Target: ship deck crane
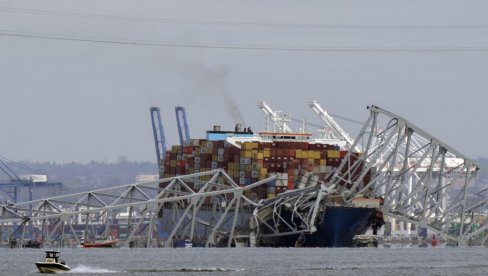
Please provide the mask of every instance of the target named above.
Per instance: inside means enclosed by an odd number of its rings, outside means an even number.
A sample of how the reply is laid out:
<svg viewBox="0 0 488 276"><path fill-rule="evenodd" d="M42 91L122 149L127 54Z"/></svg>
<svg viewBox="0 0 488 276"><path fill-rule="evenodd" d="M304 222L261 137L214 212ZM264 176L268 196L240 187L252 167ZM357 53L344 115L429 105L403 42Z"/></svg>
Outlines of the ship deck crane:
<svg viewBox="0 0 488 276"><path fill-rule="evenodd" d="M272 110L270 106L263 101L258 106L265 114L267 116L266 127L266 131L269 131L269 120L273 121L274 125L273 128L273 132L281 132L286 133L293 132L291 128L285 123L291 121L290 115L284 113L280 111L276 111Z"/></svg>
<svg viewBox="0 0 488 276"><path fill-rule="evenodd" d="M187 121L186 112L184 107L180 106L176 106L175 109L177 123L179 136L180 140L180 145L183 147L190 139L189 129Z"/></svg>
<svg viewBox="0 0 488 276"><path fill-rule="evenodd" d="M308 104L313 111L318 114L321 119L323 120L327 127L330 131L329 136L325 138L344 140L348 148L354 144L354 141L337 123L320 105L316 100L314 100ZM355 149L357 152L361 151L360 146L356 144Z"/></svg>
<svg viewBox="0 0 488 276"><path fill-rule="evenodd" d="M166 155L167 148L166 144L166 140L160 114L160 109L157 107L150 107L151 118L152 126L157 157L157 161L160 174L164 174L164 162Z"/></svg>

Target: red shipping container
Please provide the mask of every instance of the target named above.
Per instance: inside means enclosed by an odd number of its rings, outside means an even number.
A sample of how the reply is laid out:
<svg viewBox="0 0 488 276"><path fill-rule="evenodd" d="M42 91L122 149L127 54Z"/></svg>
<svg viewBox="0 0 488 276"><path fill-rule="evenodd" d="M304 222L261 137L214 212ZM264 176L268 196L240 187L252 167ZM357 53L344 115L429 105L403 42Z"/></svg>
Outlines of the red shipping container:
<svg viewBox="0 0 488 276"><path fill-rule="evenodd" d="M289 177L288 182L287 189L289 190L294 189L294 179L291 180Z"/></svg>

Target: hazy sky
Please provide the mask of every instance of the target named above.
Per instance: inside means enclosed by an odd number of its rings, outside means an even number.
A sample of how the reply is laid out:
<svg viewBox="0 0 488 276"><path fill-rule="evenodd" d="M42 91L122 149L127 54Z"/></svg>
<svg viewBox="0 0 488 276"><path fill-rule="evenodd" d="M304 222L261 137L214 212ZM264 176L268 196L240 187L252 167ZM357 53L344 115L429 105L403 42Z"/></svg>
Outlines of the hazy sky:
<svg viewBox="0 0 488 276"><path fill-rule="evenodd" d="M486 119L488 100L488 1L442 0L435 1L293 0L215 0L175 1L25 0L0 1L0 155L17 160L69 162L116 161L120 155L136 161L155 161L149 106L160 106L169 144L178 143L174 111L174 105L186 106L191 137L204 138L206 130L217 124L226 129L233 129L235 122L242 119L255 130L264 129L265 118L256 105L263 99L276 110L289 112L296 118L308 117L311 122L320 123L319 119L307 106L307 102L316 98L329 112L362 121L368 117L366 106L374 104L404 117L469 156L488 156ZM358 126L337 120L350 133Z"/></svg>

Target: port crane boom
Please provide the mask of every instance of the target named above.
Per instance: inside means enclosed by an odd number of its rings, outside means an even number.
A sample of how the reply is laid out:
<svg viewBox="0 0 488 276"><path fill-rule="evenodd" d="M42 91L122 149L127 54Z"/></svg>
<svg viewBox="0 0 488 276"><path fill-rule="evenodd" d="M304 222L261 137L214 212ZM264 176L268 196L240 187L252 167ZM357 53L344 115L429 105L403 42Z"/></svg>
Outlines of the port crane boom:
<svg viewBox="0 0 488 276"><path fill-rule="evenodd" d="M164 162L166 154L167 149L166 144L166 140L160 114L160 109L157 107L150 107L151 119L152 125L155 144L157 157L158 166L160 172L164 173Z"/></svg>
<svg viewBox="0 0 488 276"><path fill-rule="evenodd" d="M176 106L175 109L177 124L180 142L180 145L183 147L190 139L189 129L187 121L186 112L184 107L180 106Z"/></svg>
<svg viewBox="0 0 488 276"><path fill-rule="evenodd" d="M327 127L331 132L329 137L325 137L331 139L337 139L342 140L346 142L348 149L353 145L354 141L337 123L321 106L316 100L314 100L308 104L313 111L318 114L321 119L323 120ZM358 144L354 149L358 152L361 150Z"/></svg>
<svg viewBox="0 0 488 276"><path fill-rule="evenodd" d="M292 132L292 129L285 123L291 121L289 114L285 114L280 111L275 111L264 101L257 105L265 114L267 116L266 129L268 132L268 122L270 118L273 122L274 124L273 131L276 132L280 132L287 133Z"/></svg>

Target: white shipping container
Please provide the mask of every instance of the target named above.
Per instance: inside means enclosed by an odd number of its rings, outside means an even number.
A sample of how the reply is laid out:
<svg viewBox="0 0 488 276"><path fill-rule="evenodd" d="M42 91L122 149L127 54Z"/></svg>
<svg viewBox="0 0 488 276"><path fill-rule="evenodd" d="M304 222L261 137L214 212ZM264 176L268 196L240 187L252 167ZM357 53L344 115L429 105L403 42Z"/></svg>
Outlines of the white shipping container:
<svg viewBox="0 0 488 276"><path fill-rule="evenodd" d="M319 170L320 173L327 173L327 169L326 165L320 165Z"/></svg>
<svg viewBox="0 0 488 276"><path fill-rule="evenodd" d="M194 146L199 146L200 140L196 139L191 139L190 141L190 145L191 144Z"/></svg>
<svg viewBox="0 0 488 276"><path fill-rule="evenodd" d="M23 180L29 180L33 182L47 182L47 175L20 175L22 176L18 176Z"/></svg>
<svg viewBox="0 0 488 276"><path fill-rule="evenodd" d="M138 183L145 182L154 181L159 179L159 175L136 175L135 180Z"/></svg>

